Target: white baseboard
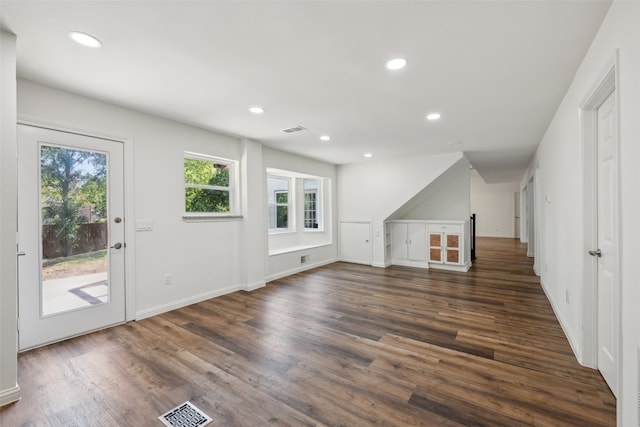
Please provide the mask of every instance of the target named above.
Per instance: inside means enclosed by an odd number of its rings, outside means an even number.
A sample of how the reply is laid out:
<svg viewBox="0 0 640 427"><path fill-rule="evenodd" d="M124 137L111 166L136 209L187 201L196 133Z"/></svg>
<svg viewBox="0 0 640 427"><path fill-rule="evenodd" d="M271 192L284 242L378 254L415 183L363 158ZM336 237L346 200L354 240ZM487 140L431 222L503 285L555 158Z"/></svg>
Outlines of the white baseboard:
<svg viewBox="0 0 640 427"><path fill-rule="evenodd" d="M462 265L453 265L447 264L433 263L429 264L430 268L437 269L462 272L467 272L473 264L469 260L466 264Z"/></svg>
<svg viewBox="0 0 640 427"><path fill-rule="evenodd" d="M429 263L425 261L413 261L405 259L392 259L391 263L394 265L404 266L409 267L424 268L426 269L430 268Z"/></svg>
<svg viewBox="0 0 640 427"><path fill-rule="evenodd" d="M382 268L386 268L392 265L393 264L389 261L385 261L387 262L381 263L375 262L371 264L373 267Z"/></svg>
<svg viewBox="0 0 640 427"><path fill-rule="evenodd" d="M250 292L266 286L266 282L264 280L260 281L248 284L242 286L242 290Z"/></svg>
<svg viewBox="0 0 640 427"><path fill-rule="evenodd" d="M217 297L241 290L246 290L244 286L238 285L235 285L208 292L191 297L143 310L136 312L136 320L140 320L190 305L213 298Z"/></svg>
<svg viewBox="0 0 640 427"><path fill-rule="evenodd" d="M304 271L319 267L333 263L339 260L336 258L332 258L325 260L321 261L311 264L304 264L299 267L276 273L265 277L265 281L268 282L275 280L298 273Z"/></svg>
<svg viewBox="0 0 640 427"><path fill-rule="evenodd" d="M18 385L13 387L5 390L0 391L0 407L17 401L21 399L21 393L20 389Z"/></svg>
<svg viewBox="0 0 640 427"><path fill-rule="evenodd" d="M542 288L548 301L549 301L553 311L564 333L577 360L582 366L591 367L583 363L582 356L571 334L568 333L569 330L560 311L557 307L553 299L551 298L547 288L542 279L541 278L540 283Z"/></svg>

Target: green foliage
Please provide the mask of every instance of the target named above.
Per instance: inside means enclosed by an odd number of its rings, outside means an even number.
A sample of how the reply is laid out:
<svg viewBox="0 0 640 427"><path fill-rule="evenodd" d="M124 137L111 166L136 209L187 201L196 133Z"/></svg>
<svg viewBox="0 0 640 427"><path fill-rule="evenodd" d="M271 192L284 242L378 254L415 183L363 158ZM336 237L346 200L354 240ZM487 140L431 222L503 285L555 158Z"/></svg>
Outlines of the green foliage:
<svg viewBox="0 0 640 427"><path fill-rule="evenodd" d="M80 212L83 206L95 205L96 218L106 218L106 158L104 154L51 146L41 146L41 190L42 218L43 224L58 224L56 236L63 242L63 252L66 256L70 256L77 242L79 225L87 220Z"/></svg>
<svg viewBox="0 0 640 427"><path fill-rule="evenodd" d="M275 193L275 195L276 203L279 204L283 203L284 204L288 203L288 192L280 191L279 191Z"/></svg>
<svg viewBox="0 0 640 427"><path fill-rule="evenodd" d="M281 228L285 229L288 228L288 206L276 206L276 228Z"/></svg>
<svg viewBox="0 0 640 427"><path fill-rule="evenodd" d="M185 206L186 212L209 212L222 213L230 211L229 189L229 166L206 161L186 158L184 160L184 178L186 186L185 191ZM202 188L198 186L217 187L222 187L222 189L212 188Z"/></svg>

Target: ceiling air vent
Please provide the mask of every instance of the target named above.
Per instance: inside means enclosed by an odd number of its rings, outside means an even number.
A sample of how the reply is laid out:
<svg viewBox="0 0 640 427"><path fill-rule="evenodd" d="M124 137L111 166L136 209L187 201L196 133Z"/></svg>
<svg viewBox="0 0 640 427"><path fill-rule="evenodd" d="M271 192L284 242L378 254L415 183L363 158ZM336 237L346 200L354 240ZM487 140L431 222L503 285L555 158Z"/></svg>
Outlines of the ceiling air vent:
<svg viewBox="0 0 640 427"><path fill-rule="evenodd" d="M299 125L298 126L281 130L282 132L287 133L293 133L307 130L307 129Z"/></svg>

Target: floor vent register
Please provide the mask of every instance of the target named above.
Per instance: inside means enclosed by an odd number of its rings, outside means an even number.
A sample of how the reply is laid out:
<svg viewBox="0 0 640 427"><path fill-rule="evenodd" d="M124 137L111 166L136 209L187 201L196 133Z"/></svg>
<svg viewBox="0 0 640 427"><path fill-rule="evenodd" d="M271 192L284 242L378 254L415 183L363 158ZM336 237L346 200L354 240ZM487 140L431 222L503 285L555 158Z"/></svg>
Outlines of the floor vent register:
<svg viewBox="0 0 640 427"><path fill-rule="evenodd" d="M204 426L210 423L212 419L196 407L191 402L186 402L182 404L164 414L159 417L160 421L167 427L199 427Z"/></svg>

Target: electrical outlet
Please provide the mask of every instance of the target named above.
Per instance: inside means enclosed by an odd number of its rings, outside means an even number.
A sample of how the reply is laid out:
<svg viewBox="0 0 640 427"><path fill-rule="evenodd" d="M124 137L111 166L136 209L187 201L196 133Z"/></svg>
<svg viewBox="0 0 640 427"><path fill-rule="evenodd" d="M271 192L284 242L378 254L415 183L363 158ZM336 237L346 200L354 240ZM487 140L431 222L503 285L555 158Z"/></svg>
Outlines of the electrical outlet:
<svg viewBox="0 0 640 427"><path fill-rule="evenodd" d="M166 273L164 276L165 280L164 283L165 285L169 285L172 284L172 275L170 273Z"/></svg>

